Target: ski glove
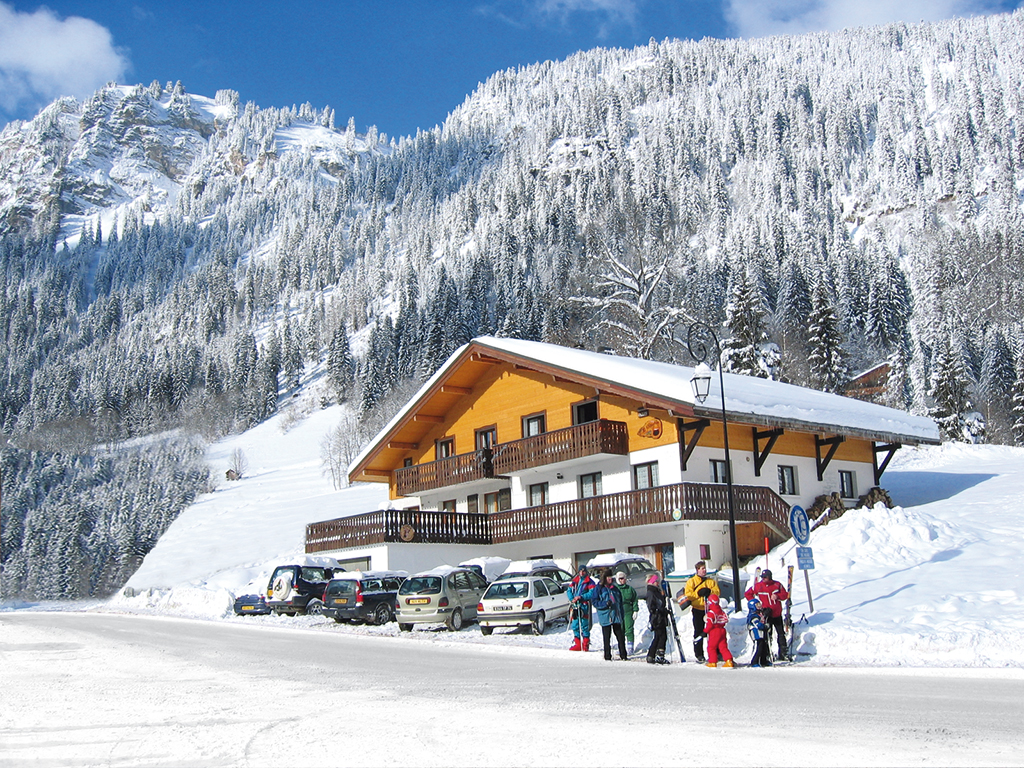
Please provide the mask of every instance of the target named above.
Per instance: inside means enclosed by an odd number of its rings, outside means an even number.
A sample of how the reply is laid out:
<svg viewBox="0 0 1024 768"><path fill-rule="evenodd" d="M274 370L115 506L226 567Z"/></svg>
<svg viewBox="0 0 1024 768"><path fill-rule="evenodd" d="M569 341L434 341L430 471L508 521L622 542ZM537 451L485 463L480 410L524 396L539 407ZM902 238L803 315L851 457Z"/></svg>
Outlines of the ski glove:
<svg viewBox="0 0 1024 768"><path fill-rule="evenodd" d="M699 589L697 593L699 597L703 598L707 598L711 594L711 590L707 587L702 587L704 588Z"/></svg>

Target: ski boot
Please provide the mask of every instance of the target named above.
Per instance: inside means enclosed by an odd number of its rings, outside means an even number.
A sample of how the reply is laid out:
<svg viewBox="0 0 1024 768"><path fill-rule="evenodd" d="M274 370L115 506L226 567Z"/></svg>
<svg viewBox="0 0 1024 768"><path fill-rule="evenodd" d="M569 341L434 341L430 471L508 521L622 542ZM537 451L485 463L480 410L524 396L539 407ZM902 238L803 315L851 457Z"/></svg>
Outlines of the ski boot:
<svg viewBox="0 0 1024 768"><path fill-rule="evenodd" d="M582 640L582 646L580 650L584 652L588 652L590 645L590 638L585 636Z"/></svg>
<svg viewBox="0 0 1024 768"><path fill-rule="evenodd" d="M705 666L711 668L717 668L717 662L713 662L709 661L705 663Z"/></svg>
<svg viewBox="0 0 1024 768"><path fill-rule="evenodd" d="M581 651L581 640L579 637L575 637L573 643L568 650L573 651Z"/></svg>
<svg viewBox="0 0 1024 768"><path fill-rule="evenodd" d="M659 653L656 658L654 663L661 665L670 665L672 662L666 659L663 653Z"/></svg>
<svg viewBox="0 0 1024 768"><path fill-rule="evenodd" d="M723 663L723 668L734 668L735 666L733 660L728 660Z"/></svg>

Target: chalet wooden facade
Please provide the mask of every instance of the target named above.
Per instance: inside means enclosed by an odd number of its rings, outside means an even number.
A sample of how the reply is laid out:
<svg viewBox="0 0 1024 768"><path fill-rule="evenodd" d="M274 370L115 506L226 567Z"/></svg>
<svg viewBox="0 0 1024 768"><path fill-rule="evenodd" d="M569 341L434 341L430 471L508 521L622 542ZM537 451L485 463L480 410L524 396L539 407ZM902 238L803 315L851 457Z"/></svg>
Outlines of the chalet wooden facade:
<svg viewBox="0 0 1024 768"><path fill-rule="evenodd" d="M691 368L509 339L478 338L454 354L350 466L350 481L388 482L392 506L307 525L306 550L377 568L420 568L491 553L512 558L553 557L569 567L602 551L632 551L646 556L668 572L702 558L716 565L729 560L726 471L733 473L739 554L759 553L766 536L777 542L788 537L788 509L794 504L808 505L816 496L837 491L851 502L878 483L893 452L903 445L939 442L934 422L892 409L780 383L726 374L725 380L731 466L726 468L720 398L714 391L705 404L695 403L690 385Z"/></svg>

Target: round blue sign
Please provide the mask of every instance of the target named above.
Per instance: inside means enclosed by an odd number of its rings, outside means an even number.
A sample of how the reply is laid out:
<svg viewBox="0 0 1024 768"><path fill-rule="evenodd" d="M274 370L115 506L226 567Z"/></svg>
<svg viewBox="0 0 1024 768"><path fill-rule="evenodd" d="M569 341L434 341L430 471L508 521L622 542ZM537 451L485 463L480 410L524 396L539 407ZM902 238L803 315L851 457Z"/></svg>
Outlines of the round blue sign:
<svg viewBox="0 0 1024 768"><path fill-rule="evenodd" d="M799 506L795 505L790 509L789 524L792 533L797 542L802 546L808 545L810 530L809 519L804 509Z"/></svg>

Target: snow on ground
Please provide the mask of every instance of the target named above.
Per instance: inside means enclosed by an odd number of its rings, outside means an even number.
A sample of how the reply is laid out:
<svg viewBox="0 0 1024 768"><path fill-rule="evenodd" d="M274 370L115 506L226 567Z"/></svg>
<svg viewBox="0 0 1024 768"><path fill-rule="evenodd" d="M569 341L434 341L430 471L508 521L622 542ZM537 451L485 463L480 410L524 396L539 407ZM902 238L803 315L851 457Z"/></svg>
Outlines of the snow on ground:
<svg viewBox="0 0 1024 768"><path fill-rule="evenodd" d="M809 573L815 611L810 613L802 570L795 570L793 616L801 619L797 659L811 665L974 667L1023 667L1019 651L1024 645L1024 584L1020 553L1024 551L1024 449L993 446L947 445L899 451L881 483L901 507L854 510L811 533L816 568ZM298 422L286 413L246 433L210 447L209 460L217 474L227 469L232 451L241 447L249 461L249 470L240 482L226 482L180 515L128 584L140 592L134 597L119 595L107 602L102 610L168 614L224 621L371 635L398 635L395 623L380 627L340 625L319 617L235 617L230 607L234 595L263 591L273 565L302 557L305 523L376 509L387 498L384 485L361 485L337 492L321 471L318 443L340 416L339 408L313 412ZM432 626L419 627L412 633L423 641L560 648L568 646L565 623L557 623L540 637L501 628L485 639L473 626L457 634ZM792 540L771 552L767 563L779 580L786 578L784 565L796 563ZM741 616L730 625L730 646L741 660L749 648ZM748 573L765 564L763 556L746 567ZM679 629L686 636L690 617L682 616ZM647 626L642 607L637 630Z"/></svg>

